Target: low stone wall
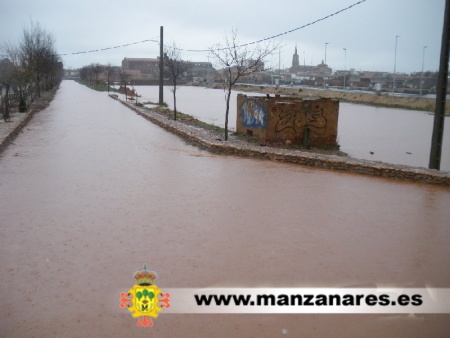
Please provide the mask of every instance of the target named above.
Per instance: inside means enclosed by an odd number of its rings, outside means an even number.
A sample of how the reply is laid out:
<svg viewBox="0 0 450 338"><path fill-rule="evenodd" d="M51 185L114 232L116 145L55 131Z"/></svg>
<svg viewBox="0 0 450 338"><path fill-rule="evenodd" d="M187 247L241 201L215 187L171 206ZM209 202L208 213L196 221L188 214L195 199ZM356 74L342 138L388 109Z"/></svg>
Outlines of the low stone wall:
<svg viewBox="0 0 450 338"><path fill-rule="evenodd" d="M235 139L230 139L225 142L221 141L216 134L201 128L175 121L149 109L137 107L120 100L115 95L109 95L114 99L118 100L141 116L173 133L179 135L188 141L210 151L218 153L273 160L310 166L319 168L348 171L347 172L399 179L409 181L450 186L450 173L435 170L390 164L379 162L355 159L341 156L320 154L287 149L281 149L269 147L263 147L251 144Z"/></svg>

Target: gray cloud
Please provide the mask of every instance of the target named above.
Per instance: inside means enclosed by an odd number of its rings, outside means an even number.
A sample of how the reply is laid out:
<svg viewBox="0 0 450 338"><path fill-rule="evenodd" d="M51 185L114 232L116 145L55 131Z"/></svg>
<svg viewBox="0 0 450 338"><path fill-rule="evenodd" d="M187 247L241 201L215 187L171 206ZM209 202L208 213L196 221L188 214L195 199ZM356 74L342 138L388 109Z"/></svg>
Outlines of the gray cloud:
<svg viewBox="0 0 450 338"><path fill-rule="evenodd" d="M164 1L97 1L18 0L7 1L0 5L1 20L0 41L17 41L21 35L22 28L28 25L30 18L41 23L55 37L57 49L60 53L69 53L109 47L147 39L159 39L159 27L164 25L166 42L174 41L183 49L205 49L220 41L225 33L234 28L238 29L240 42L248 42L264 38L293 29L335 12L352 4L358 0L335 0L321 1L299 0L281 0L276 2L248 0L209 1L203 0L181 1L168 0ZM296 43L301 60L308 64L319 64L324 58L324 42L329 42L327 49L327 63L334 69L342 69L345 65L343 48L347 48L347 68L370 70L393 71L395 36L399 34L397 60L397 72L421 71L423 45L427 45L425 66L427 70L437 70L438 66L445 0L368 0L358 6L316 24L283 36L280 42L282 47L280 52L282 66L289 67ZM158 53L158 44L148 42L142 44L101 52L62 57L66 67L78 67L94 62L119 64L124 57L156 57ZM194 60L207 60L207 53L186 52L184 57ZM278 67L278 55L271 60Z"/></svg>

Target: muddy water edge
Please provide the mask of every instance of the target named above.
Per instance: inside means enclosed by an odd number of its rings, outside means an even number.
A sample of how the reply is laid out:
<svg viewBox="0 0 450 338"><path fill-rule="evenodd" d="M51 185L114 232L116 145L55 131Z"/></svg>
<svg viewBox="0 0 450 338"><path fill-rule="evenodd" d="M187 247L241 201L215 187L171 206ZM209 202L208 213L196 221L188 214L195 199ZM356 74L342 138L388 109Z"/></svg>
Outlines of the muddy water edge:
<svg viewBox="0 0 450 338"><path fill-rule="evenodd" d="M119 308L119 294L134 285L133 273L145 263L159 274L159 288L250 287L450 287L450 188L402 182L265 161L214 155L189 145L137 115L118 102L71 81L64 81L49 108L35 115L24 130L0 157L0 247L1 337L114 337L154 335L164 337L272 337L288 335L299 337L444 337L449 331L450 315L168 315L160 314L151 330L139 328L126 310Z"/></svg>

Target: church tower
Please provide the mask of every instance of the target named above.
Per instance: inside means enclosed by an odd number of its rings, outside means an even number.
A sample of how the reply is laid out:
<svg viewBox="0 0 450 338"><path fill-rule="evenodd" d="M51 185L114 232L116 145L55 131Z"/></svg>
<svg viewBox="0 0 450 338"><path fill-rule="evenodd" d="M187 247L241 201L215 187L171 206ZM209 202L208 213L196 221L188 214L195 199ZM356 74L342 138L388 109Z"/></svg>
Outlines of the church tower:
<svg viewBox="0 0 450 338"><path fill-rule="evenodd" d="M293 56L292 63L291 71L298 71L299 69L299 56L297 52L297 44L295 47L295 52Z"/></svg>

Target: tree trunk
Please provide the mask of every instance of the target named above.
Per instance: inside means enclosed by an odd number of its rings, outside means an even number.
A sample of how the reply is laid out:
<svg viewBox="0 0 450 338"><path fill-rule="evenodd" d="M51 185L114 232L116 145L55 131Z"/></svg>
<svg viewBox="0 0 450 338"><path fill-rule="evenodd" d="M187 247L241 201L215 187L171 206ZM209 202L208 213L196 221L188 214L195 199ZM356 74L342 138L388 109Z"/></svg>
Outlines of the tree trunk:
<svg viewBox="0 0 450 338"><path fill-rule="evenodd" d="M178 119L177 118L176 100L176 82L174 81L173 95L174 103L174 120Z"/></svg>
<svg viewBox="0 0 450 338"><path fill-rule="evenodd" d="M228 88L228 91L226 101L226 107L225 124L225 141L229 140L228 139L228 124L229 110L230 102L231 90L232 88L231 83Z"/></svg>
<svg viewBox="0 0 450 338"><path fill-rule="evenodd" d="M40 76L38 73L37 78L37 96L40 97L41 95L40 80Z"/></svg>

